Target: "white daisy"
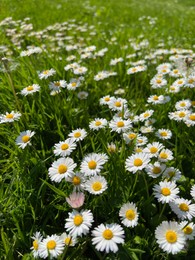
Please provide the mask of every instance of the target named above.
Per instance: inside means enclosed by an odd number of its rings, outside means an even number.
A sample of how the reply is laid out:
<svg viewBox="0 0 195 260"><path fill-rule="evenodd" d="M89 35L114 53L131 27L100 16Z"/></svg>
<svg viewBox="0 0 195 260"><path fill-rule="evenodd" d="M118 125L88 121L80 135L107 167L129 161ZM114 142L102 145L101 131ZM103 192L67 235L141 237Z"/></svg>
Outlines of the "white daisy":
<svg viewBox="0 0 195 260"><path fill-rule="evenodd" d="M155 198L157 198L158 201L164 204L164 203L168 203L174 201L178 196L179 190L174 181L170 181L164 180L166 181L161 181L160 183L155 185L153 189Z"/></svg>
<svg viewBox="0 0 195 260"><path fill-rule="evenodd" d="M142 122L148 120L148 118L149 118L153 115L154 111L155 110L146 110L145 112L140 114L139 117L140 121Z"/></svg>
<svg viewBox="0 0 195 260"><path fill-rule="evenodd" d="M171 138L172 136L172 132L168 129L158 129L156 133L155 134L159 139L166 140Z"/></svg>
<svg viewBox="0 0 195 260"><path fill-rule="evenodd" d="M106 154L104 159L104 156L101 154L96 153L93 153L86 155L83 159L81 163L80 170L81 168L81 173L82 173L86 176L96 175L99 174L103 167L103 165L107 162L107 158Z"/></svg>
<svg viewBox="0 0 195 260"><path fill-rule="evenodd" d="M124 242L124 231L120 225L114 223L110 224L105 224L107 225L101 224L95 228L92 232L92 237L93 235L92 242L92 243L98 251L106 251L106 253L112 252L116 253L118 250L118 245L116 244L123 244Z"/></svg>
<svg viewBox="0 0 195 260"><path fill-rule="evenodd" d="M34 84L32 85L31 85L27 87L25 87L25 88L21 90L21 94L24 96L26 96L30 94L32 94L39 91L40 90L40 86L38 84Z"/></svg>
<svg viewBox="0 0 195 260"><path fill-rule="evenodd" d="M155 233L155 237L157 240L157 242L162 250L165 252L173 254L176 254L180 252L184 247L186 243L186 240L185 236L178 223L173 221L167 222L169 221L164 221L156 228Z"/></svg>
<svg viewBox="0 0 195 260"><path fill-rule="evenodd" d="M39 78L42 79L47 79L49 77L54 75L55 73L56 75L56 71L53 69L48 69L50 70L45 70L38 74Z"/></svg>
<svg viewBox="0 0 195 260"><path fill-rule="evenodd" d="M137 139L140 135L134 132L125 132L127 133L123 133L123 139L125 140L126 144L128 144L134 140L136 140L136 137Z"/></svg>
<svg viewBox="0 0 195 260"><path fill-rule="evenodd" d="M181 171L179 169L172 167L167 167L163 173L163 177L167 178L168 179L174 181L172 180L176 181L180 179L181 177Z"/></svg>
<svg viewBox="0 0 195 260"><path fill-rule="evenodd" d="M20 119L21 115L21 113L12 111L10 113L6 112L7 113L3 115L2 113L0 116L0 123L4 123L18 121Z"/></svg>
<svg viewBox="0 0 195 260"><path fill-rule="evenodd" d="M86 133L85 129L77 128L79 129L74 130L70 133L69 134L68 136L71 138L73 138L76 142L81 141L87 136L87 131Z"/></svg>
<svg viewBox="0 0 195 260"><path fill-rule="evenodd" d="M187 126L189 127L190 126L194 126L195 124L195 113L189 113L186 117L184 121Z"/></svg>
<svg viewBox="0 0 195 260"><path fill-rule="evenodd" d="M60 239L64 241L65 246L69 246L67 247L71 246L71 247L75 246L75 245L77 242L77 238L70 235L65 232L60 235Z"/></svg>
<svg viewBox="0 0 195 260"><path fill-rule="evenodd" d="M182 221L181 223L180 221L180 226L185 235L186 239L189 240L194 240L195 236L195 224L191 222L190 224L189 221Z"/></svg>
<svg viewBox="0 0 195 260"><path fill-rule="evenodd" d="M83 210L79 212L80 211L73 210L73 212L69 213L69 218L66 219L65 227L71 236L75 237L85 235L90 232L89 231L90 227L91 227L94 220L93 221L93 216L90 210Z"/></svg>
<svg viewBox="0 0 195 260"><path fill-rule="evenodd" d="M71 78L70 83L67 84L67 89L69 90L73 90L74 91L81 85L81 81L78 79L72 79Z"/></svg>
<svg viewBox="0 0 195 260"><path fill-rule="evenodd" d="M195 199L195 184L193 185L192 186L190 190L190 194L192 197L194 201Z"/></svg>
<svg viewBox="0 0 195 260"><path fill-rule="evenodd" d="M103 118L95 118L95 120L91 121L89 124L89 128L93 130L98 130L102 128L105 128L107 125L107 120Z"/></svg>
<svg viewBox="0 0 195 260"><path fill-rule="evenodd" d="M40 232L36 232L32 237L33 241L33 244L31 248L30 248L32 251L34 258L38 258L39 256L39 245L43 238L43 237Z"/></svg>
<svg viewBox="0 0 195 260"><path fill-rule="evenodd" d="M178 122L183 121L185 121L186 120L188 115L190 114L190 110L177 110L179 111L169 112L168 117L172 120L174 120Z"/></svg>
<svg viewBox="0 0 195 260"><path fill-rule="evenodd" d="M49 169L49 177L50 177L52 181L57 182L61 182L62 179L67 179L71 174L76 166L72 158L67 157L65 158L60 158L56 161L53 162L51 167Z"/></svg>
<svg viewBox="0 0 195 260"><path fill-rule="evenodd" d="M122 224L123 224L127 227L135 227L138 223L139 213L137 212L137 208L135 204L131 202L132 203L128 202L124 204L123 204L121 208L120 207L119 215L121 219Z"/></svg>
<svg viewBox="0 0 195 260"><path fill-rule="evenodd" d="M84 100L87 99L87 98L89 94L89 93L85 91L82 91L78 92L77 96L80 100Z"/></svg>
<svg viewBox="0 0 195 260"><path fill-rule="evenodd" d="M139 146L143 146L148 142L148 138L145 136L143 136L139 135L138 137L137 135L136 141L136 145Z"/></svg>
<svg viewBox="0 0 195 260"><path fill-rule="evenodd" d="M60 141L60 142L54 145L54 151L53 151L56 156L66 157L67 156L71 154L73 150L75 150L77 145L76 144L75 139L71 138L69 138L64 141Z"/></svg>
<svg viewBox="0 0 195 260"><path fill-rule="evenodd" d="M100 99L100 105L109 105L110 102L112 102L112 100L116 99L114 97L110 97L110 95L107 95L101 98Z"/></svg>
<svg viewBox="0 0 195 260"><path fill-rule="evenodd" d="M127 132L132 126L131 120L127 119L128 120L124 120L121 118L114 118L114 119L110 121L109 126L111 128L111 132L114 131L118 133L120 133Z"/></svg>
<svg viewBox="0 0 195 260"><path fill-rule="evenodd" d="M94 176L92 177L85 182L84 187L85 190L94 195L98 195L104 192L107 188L107 183L106 179L102 176Z"/></svg>
<svg viewBox="0 0 195 260"><path fill-rule="evenodd" d="M62 239L58 236L54 234L55 235L47 236L41 243L40 241L39 248L39 256L44 259L50 256L56 258L63 253L64 247L64 243Z"/></svg>
<svg viewBox="0 0 195 260"><path fill-rule="evenodd" d="M86 180L86 178L85 178L83 173L77 172L72 172L74 173L70 173L69 177L67 177L66 181L67 181L72 183L74 188L72 189L75 191L79 191L83 190L83 185Z"/></svg>
<svg viewBox="0 0 195 260"><path fill-rule="evenodd" d="M146 134L154 132L155 128L152 126L141 126L140 128L140 132L144 134Z"/></svg>
<svg viewBox="0 0 195 260"><path fill-rule="evenodd" d="M152 157L157 157L159 154L160 150L164 148L164 147L161 143L157 142L155 142L147 144L146 149L145 147L144 152L149 154L151 158Z"/></svg>
<svg viewBox="0 0 195 260"><path fill-rule="evenodd" d="M142 153L137 153L132 155L127 158L125 162L125 166L126 170L130 172L135 173L140 170L142 170L147 166L150 161L150 157L145 153L141 152Z"/></svg>
<svg viewBox="0 0 195 260"><path fill-rule="evenodd" d="M174 158L173 155L172 151L168 149L165 149L165 148L161 150L158 156L159 161L164 162L166 162L173 159Z"/></svg>
<svg viewBox="0 0 195 260"><path fill-rule="evenodd" d="M113 98L109 104L108 104L110 109L113 111L121 111L127 107L127 100L122 98Z"/></svg>
<svg viewBox="0 0 195 260"><path fill-rule="evenodd" d="M177 102L176 101L175 107L177 110L181 110L188 109L191 107L191 101L188 99L184 99L182 100L181 100Z"/></svg>
<svg viewBox="0 0 195 260"><path fill-rule="evenodd" d="M33 131L27 130L22 132L21 132L19 136L15 139L17 140L15 141L18 146L23 149L28 145L31 145L30 140L31 142L31 137L36 133Z"/></svg>
<svg viewBox="0 0 195 260"><path fill-rule="evenodd" d="M175 202L170 203L170 206L172 210L178 217L179 218L183 220L186 219L191 220L194 216L195 218L195 204L192 204L191 200L189 200L181 198L178 198L173 201Z"/></svg>
<svg viewBox="0 0 195 260"><path fill-rule="evenodd" d="M160 176L164 171L166 167L166 165L164 164L159 163L161 162L154 162L154 164L148 164L148 165L145 170L148 175L153 178L156 178Z"/></svg>
<svg viewBox="0 0 195 260"><path fill-rule="evenodd" d="M61 92L61 88L65 88L67 84L68 83L64 80L60 80L58 81L50 82L49 85L49 89L52 91L54 91L58 93Z"/></svg>

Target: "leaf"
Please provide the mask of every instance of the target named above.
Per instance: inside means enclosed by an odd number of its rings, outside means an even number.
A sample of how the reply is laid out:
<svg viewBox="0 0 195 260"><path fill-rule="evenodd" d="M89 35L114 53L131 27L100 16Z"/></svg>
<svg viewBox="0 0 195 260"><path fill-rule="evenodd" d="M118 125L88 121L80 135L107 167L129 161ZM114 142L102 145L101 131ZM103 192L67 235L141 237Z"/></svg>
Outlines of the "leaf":
<svg viewBox="0 0 195 260"><path fill-rule="evenodd" d="M54 186L50 184L44 180L41 179L47 186L57 194L62 197L66 197L67 195L62 191Z"/></svg>

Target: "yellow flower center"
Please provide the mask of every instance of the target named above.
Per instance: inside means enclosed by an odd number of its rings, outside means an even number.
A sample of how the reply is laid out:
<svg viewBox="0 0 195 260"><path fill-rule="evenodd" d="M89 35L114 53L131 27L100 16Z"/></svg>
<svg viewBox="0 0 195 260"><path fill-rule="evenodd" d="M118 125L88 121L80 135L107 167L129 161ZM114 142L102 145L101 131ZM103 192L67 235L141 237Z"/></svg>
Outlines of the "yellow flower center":
<svg viewBox="0 0 195 260"><path fill-rule="evenodd" d="M121 107L121 102L120 101L116 101L115 104L116 107Z"/></svg>
<svg viewBox="0 0 195 260"><path fill-rule="evenodd" d="M178 82L179 85L183 84L183 82L184 81L180 80Z"/></svg>
<svg viewBox="0 0 195 260"><path fill-rule="evenodd" d="M186 226L183 230L184 233L188 235L190 235L193 231L193 230L190 226Z"/></svg>
<svg viewBox="0 0 195 260"><path fill-rule="evenodd" d="M138 136L134 133L132 133L127 136L131 139L137 138L135 137Z"/></svg>
<svg viewBox="0 0 195 260"><path fill-rule="evenodd" d="M76 87L77 83L76 82L72 82L71 85L72 87Z"/></svg>
<svg viewBox="0 0 195 260"><path fill-rule="evenodd" d="M135 214L136 215L134 210L130 209L131 210L127 210L125 214L126 218L129 220L133 220L135 218Z"/></svg>
<svg viewBox="0 0 195 260"><path fill-rule="evenodd" d="M136 72L137 70L137 68L132 68L132 72Z"/></svg>
<svg viewBox="0 0 195 260"><path fill-rule="evenodd" d="M143 163L144 162L140 159L138 158L134 160L134 166L138 166L137 167L142 165Z"/></svg>
<svg viewBox="0 0 195 260"><path fill-rule="evenodd" d="M158 100L159 98L156 94L154 97L153 95L153 100Z"/></svg>
<svg viewBox="0 0 195 260"><path fill-rule="evenodd" d="M195 121L195 115L190 115L189 118L190 120Z"/></svg>
<svg viewBox="0 0 195 260"><path fill-rule="evenodd" d="M184 211L186 211L184 212L189 211L189 206L185 203L181 203L179 206L180 210Z"/></svg>
<svg viewBox="0 0 195 260"><path fill-rule="evenodd" d="M156 81L158 84L162 83L162 80L161 79L157 79Z"/></svg>
<svg viewBox="0 0 195 260"><path fill-rule="evenodd" d="M83 217L80 215L75 215L74 220L74 224L77 226L81 225L83 222Z"/></svg>
<svg viewBox="0 0 195 260"><path fill-rule="evenodd" d="M194 106L195 106L195 101L191 101L191 105Z"/></svg>
<svg viewBox="0 0 195 260"><path fill-rule="evenodd" d="M155 174L159 174L161 172L161 168L159 167L154 167L152 170L153 173Z"/></svg>
<svg viewBox="0 0 195 260"><path fill-rule="evenodd" d="M81 181L80 177L76 176L74 176L72 180L72 181L74 185L78 185L82 182Z"/></svg>
<svg viewBox="0 0 195 260"><path fill-rule="evenodd" d="M179 112L179 114L178 114L180 118L186 117L184 116L187 115L183 112Z"/></svg>
<svg viewBox="0 0 195 260"><path fill-rule="evenodd" d="M22 136L22 140L25 144L26 143L30 140L30 136L26 135Z"/></svg>
<svg viewBox="0 0 195 260"><path fill-rule="evenodd" d="M167 132L164 131L159 134L164 137L168 135Z"/></svg>
<svg viewBox="0 0 195 260"><path fill-rule="evenodd" d="M173 73L176 74L179 72L176 68L174 71L173 69Z"/></svg>
<svg viewBox="0 0 195 260"><path fill-rule="evenodd" d="M33 242L33 246L34 250L38 251L36 250L38 250L38 245L39 247L38 242L39 241L35 240Z"/></svg>
<svg viewBox="0 0 195 260"><path fill-rule="evenodd" d="M34 87L33 86L29 86L25 89L28 91L30 91L34 90Z"/></svg>
<svg viewBox="0 0 195 260"><path fill-rule="evenodd" d="M154 154L155 153L159 150L155 147L151 147L150 149L150 153Z"/></svg>
<svg viewBox="0 0 195 260"><path fill-rule="evenodd" d="M11 119L15 116L12 114L8 114L7 113L6 118Z"/></svg>
<svg viewBox="0 0 195 260"><path fill-rule="evenodd" d="M92 187L94 191L98 191L102 189L102 185L101 182L94 182L92 186Z"/></svg>
<svg viewBox="0 0 195 260"><path fill-rule="evenodd" d="M150 115L147 111L145 114L144 112L144 118L148 117Z"/></svg>
<svg viewBox="0 0 195 260"><path fill-rule="evenodd" d="M102 234L105 239L107 240L111 240L113 237L113 233L110 229L106 229L103 233L104 234Z"/></svg>
<svg viewBox="0 0 195 260"><path fill-rule="evenodd" d="M105 97L104 100L105 101L107 102L111 100L110 99L109 97Z"/></svg>
<svg viewBox="0 0 195 260"><path fill-rule="evenodd" d="M72 243L72 239L69 237L67 237L64 241L65 245L71 245Z"/></svg>
<svg viewBox="0 0 195 260"><path fill-rule="evenodd" d="M61 145L61 149L63 150L67 150L69 147L69 145L65 143Z"/></svg>
<svg viewBox="0 0 195 260"><path fill-rule="evenodd" d="M165 152L161 152L159 156L161 157L159 158L166 159L168 158L168 156Z"/></svg>
<svg viewBox="0 0 195 260"><path fill-rule="evenodd" d="M79 132L75 132L74 135L75 138L79 138L81 135L81 133Z"/></svg>
<svg viewBox="0 0 195 260"><path fill-rule="evenodd" d="M162 188L161 190L161 194L165 196L169 196L171 193L170 189L165 187L166 188Z"/></svg>
<svg viewBox="0 0 195 260"><path fill-rule="evenodd" d="M56 245L56 242L53 240L51 240L47 242L47 248L48 250L52 250L55 249Z"/></svg>
<svg viewBox="0 0 195 260"><path fill-rule="evenodd" d="M189 79L188 82L189 84L193 84L194 83L194 79Z"/></svg>
<svg viewBox="0 0 195 260"><path fill-rule="evenodd" d="M100 126L102 124L101 121L96 121L95 124L96 126Z"/></svg>
<svg viewBox="0 0 195 260"><path fill-rule="evenodd" d="M60 82L58 82L60 81L56 82L53 84L57 87L61 86L60 85Z"/></svg>
<svg viewBox="0 0 195 260"><path fill-rule="evenodd" d="M141 148L137 147L135 151L137 153L139 153L143 151Z"/></svg>
<svg viewBox="0 0 195 260"><path fill-rule="evenodd" d="M123 127L124 126L124 122L123 121L119 121L118 123L117 121L117 127Z"/></svg>
<svg viewBox="0 0 195 260"><path fill-rule="evenodd" d="M177 233L175 231L169 230L166 232L166 239L169 243L173 243L177 242Z"/></svg>
<svg viewBox="0 0 195 260"><path fill-rule="evenodd" d="M44 72L43 70L43 74L47 75L49 72L49 70L45 70Z"/></svg>
<svg viewBox="0 0 195 260"><path fill-rule="evenodd" d="M171 177L174 177L175 176L175 172L171 171L169 173L168 171L168 175Z"/></svg>
<svg viewBox="0 0 195 260"><path fill-rule="evenodd" d="M185 107L186 105L186 103L185 102L181 102L180 105L181 107Z"/></svg>
<svg viewBox="0 0 195 260"><path fill-rule="evenodd" d="M93 160L92 160L88 162L88 165L89 169L96 169L97 163Z"/></svg>
<svg viewBox="0 0 195 260"><path fill-rule="evenodd" d="M59 174L64 174L67 170L67 166L63 164L61 164L60 166L59 164L58 171Z"/></svg>

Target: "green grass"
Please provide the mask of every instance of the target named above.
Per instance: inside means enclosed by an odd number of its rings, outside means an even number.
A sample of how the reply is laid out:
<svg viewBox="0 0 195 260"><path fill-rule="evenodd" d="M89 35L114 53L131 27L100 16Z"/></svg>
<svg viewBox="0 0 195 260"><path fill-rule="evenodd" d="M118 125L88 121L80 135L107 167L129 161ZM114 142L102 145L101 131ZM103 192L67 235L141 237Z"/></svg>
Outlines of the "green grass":
<svg viewBox="0 0 195 260"><path fill-rule="evenodd" d="M132 131L148 138L148 143L159 142L166 148L173 152L174 159L165 163L167 167L174 167L181 171L182 177L175 183L180 190L179 197L194 201L189 193L194 181L195 164L194 147L195 141L194 126L189 126L184 122L176 122L168 117L169 112L175 111L175 103L183 99L195 100L194 88L182 88L179 93L170 93L168 89L177 79L166 75L167 83L165 87L152 90L150 80L157 74L156 67L160 64L170 62L169 58L171 54L155 54L157 50L163 49L168 50L175 48L182 50L189 49L194 53L195 40L194 33L194 1L148 1L124 1L100 1L30 0L1 0L0 5L0 21L11 16L15 22L0 27L1 45L5 47L0 54L1 58L6 57L12 61L1 61L0 70L1 75L0 84L0 114L4 116L5 112L17 111L22 114L19 120L11 123L0 123L0 225L1 229L0 252L0 259L34 259L32 251L33 235L38 230L45 237L54 234L61 235L65 230L64 226L69 214L72 210L66 201L74 186L64 179L59 183L52 181L48 174L49 169L56 158L53 151L55 144L66 139L73 129L82 128L88 132L86 138L77 144L77 148L69 155L77 165L74 171L79 171L84 156L91 153L106 153L109 159L101 171L108 184L108 189L100 195L93 195L85 190L85 202L82 209L92 211L94 222L88 234L78 239L78 243L73 247L65 247L64 252L58 259L172 259L182 259L195 256L194 249L194 240L187 243L185 248L175 256L162 251L156 241L154 233L163 220L179 222L180 220L168 205L158 202L153 193L153 186L161 181L165 177L151 178L144 169L134 174L125 169L126 159L135 153L136 140L126 144L123 136L107 127L96 132L89 128L89 123L96 118L105 118L109 123L113 118L115 112L99 103L101 97L108 95L125 99L132 118L141 114L150 109L154 110L152 117L157 121L151 124L156 129L147 135L140 131L145 122L133 123ZM91 231L101 223L117 223L125 230L125 243L120 246L116 254L112 253L99 252L91 242ZM64 79L69 83L72 78L79 78L73 72L64 70L65 65L75 62L65 60L71 55L76 55L75 61L88 69L79 88L72 92L66 88L54 96L50 95L49 83ZM138 224L133 228L122 225L118 210L128 201L136 203L139 214ZM108 48L104 56L81 60L80 51L91 45L96 45L96 51ZM16 145L16 138L25 130L35 131L31 144L22 149ZM146 59L147 71L128 75L127 70L134 65L125 64L130 61L134 62ZM172 99L165 104L155 105L146 102L150 95L165 95ZM25 96L21 95L22 89L33 84L40 84L40 92ZM43 47L42 53L21 57L21 51L26 50L28 46ZM155 132L162 128L171 130L172 138L164 141L156 137ZM94 76L102 70L117 72L117 75L98 81L94 80ZM57 74L47 79L39 79L38 72L54 68ZM122 57L124 61L114 66L109 65L111 59ZM25 23L32 23L34 29L26 32L21 29ZM80 91L85 91L89 94L86 99L79 99L77 95ZM112 154L106 145L112 142L116 145L116 151ZM77 45L76 50L66 51L66 45ZM30 32L42 32L42 38L30 35ZM11 36L6 35L8 29L17 29ZM124 90L125 94L115 94L119 88ZM152 60L145 58L150 54L154 54ZM132 59L127 57L131 54L136 54ZM135 50L132 43L140 48ZM27 16L31 20L25 22ZM194 222L195 214L190 222ZM54 24L59 27L51 28ZM16 69L11 68L15 63ZM153 157L152 162L158 160ZM194 114L194 105L191 110ZM144 47L144 42L149 44Z"/></svg>

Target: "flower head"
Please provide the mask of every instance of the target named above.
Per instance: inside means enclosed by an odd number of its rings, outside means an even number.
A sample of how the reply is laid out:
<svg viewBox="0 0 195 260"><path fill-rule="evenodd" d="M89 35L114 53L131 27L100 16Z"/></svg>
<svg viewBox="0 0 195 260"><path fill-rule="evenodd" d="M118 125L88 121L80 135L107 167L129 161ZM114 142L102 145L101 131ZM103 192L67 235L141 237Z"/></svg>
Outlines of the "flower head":
<svg viewBox="0 0 195 260"><path fill-rule="evenodd" d="M120 210L119 213L119 215L123 224L128 227L135 227L138 223L139 213L137 212L137 208L135 204L131 202L132 203L128 202L124 204L123 205Z"/></svg>
<svg viewBox="0 0 195 260"><path fill-rule="evenodd" d="M28 145L31 145L30 140L31 142L31 137L36 133L33 131L27 130L22 132L21 132L19 136L15 139L17 140L15 141L18 146L23 149Z"/></svg>
<svg viewBox="0 0 195 260"><path fill-rule="evenodd" d="M85 196L84 193L80 192L73 192L73 193L69 195L70 196L66 198L67 203L73 208L77 208L81 207L84 203Z"/></svg>

